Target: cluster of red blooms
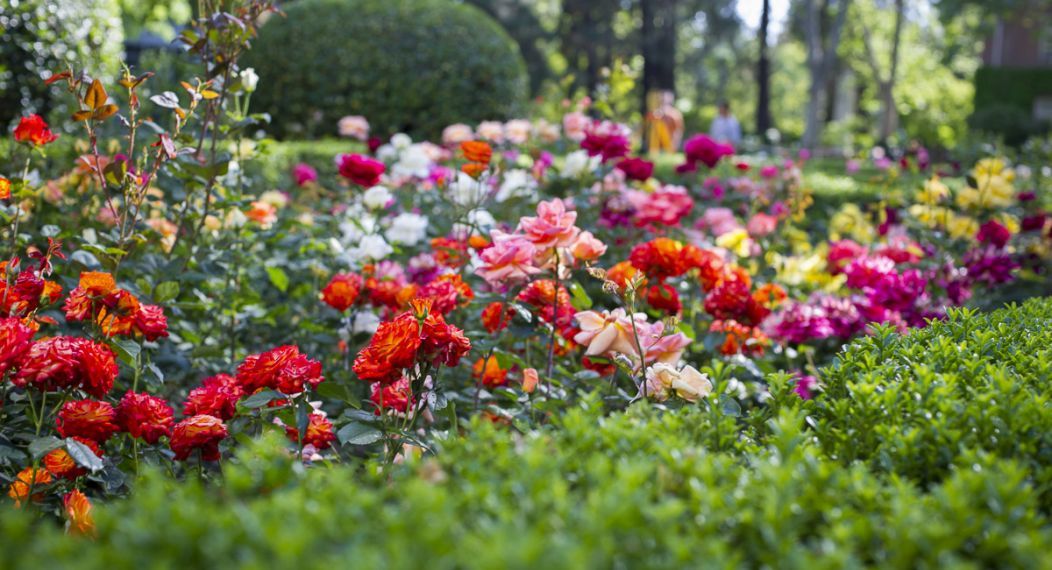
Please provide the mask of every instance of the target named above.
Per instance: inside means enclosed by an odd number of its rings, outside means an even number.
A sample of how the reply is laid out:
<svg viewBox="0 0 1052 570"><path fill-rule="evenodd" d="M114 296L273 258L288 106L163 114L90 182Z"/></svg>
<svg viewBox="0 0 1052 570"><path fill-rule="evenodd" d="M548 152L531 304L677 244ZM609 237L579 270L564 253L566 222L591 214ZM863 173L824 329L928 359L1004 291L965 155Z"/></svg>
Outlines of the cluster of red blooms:
<svg viewBox="0 0 1052 570"><path fill-rule="evenodd" d="M385 384L377 381L371 385L370 400L375 406L374 415L381 415L384 409L398 413L404 414L415 406L415 399L412 394L411 384L408 379L403 377L392 383Z"/></svg>
<svg viewBox="0 0 1052 570"><path fill-rule="evenodd" d="M161 306L142 304L131 292L118 288L112 274L101 272L83 272L80 277L79 285L70 294L63 307L67 321L73 322L88 320L95 322L106 336L142 336L149 341L168 336L167 321Z"/></svg>
<svg viewBox="0 0 1052 570"><path fill-rule="evenodd" d="M575 310L572 306L568 290L562 285L558 284L558 299L556 303L556 282L549 279L543 279L530 282L518 295L515 299L532 307L543 322L553 324L564 339L571 340L578 331L574 318Z"/></svg>
<svg viewBox="0 0 1052 570"><path fill-rule="evenodd" d="M381 323L369 344L360 351L353 365L353 369L360 379L387 384L395 382L402 378L406 370L413 368L417 363L426 363L436 366L444 365L449 367L456 366L460 360L471 348L470 342L460 329L447 323L441 313L433 310L433 299L414 299L410 304L412 309L402 313L391 320Z"/></svg>
<svg viewBox="0 0 1052 570"><path fill-rule="evenodd" d="M26 268L19 272L12 283L8 286L8 262L4 261L0 263L0 314L11 316L28 316L35 311L43 304L50 304L56 302L61 297L62 286L53 281L47 280L42 277L42 272L33 268ZM19 259L15 258L16 264Z"/></svg>

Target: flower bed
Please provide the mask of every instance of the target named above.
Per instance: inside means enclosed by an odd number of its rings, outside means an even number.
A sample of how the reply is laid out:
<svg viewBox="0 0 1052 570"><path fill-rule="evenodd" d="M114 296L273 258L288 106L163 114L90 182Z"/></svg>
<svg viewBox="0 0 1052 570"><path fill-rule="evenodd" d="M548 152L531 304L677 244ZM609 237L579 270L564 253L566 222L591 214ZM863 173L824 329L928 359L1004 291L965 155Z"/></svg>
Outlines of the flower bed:
<svg viewBox="0 0 1052 570"><path fill-rule="evenodd" d="M441 568L543 565L674 567L689 565L942 567L960 565L1039 567L1049 563L1049 455L1052 451L1045 381L1049 361L1051 301L1043 300L985 315L955 311L949 320L904 338L885 331L855 344L822 377L828 379L828 392L810 401L797 397L785 375L772 376L769 406L741 414L726 406L691 406L664 412L650 405L636 405L625 413L609 415L595 396L556 417L550 425L528 434L478 418L440 442L435 456L410 455L394 467L376 460L359 467L297 468L280 438L269 438L238 450L237 458L224 464L222 482L210 489L194 482L176 483L160 471L150 471L130 499L99 507L97 542L72 542L51 525L33 525L22 512L6 511L0 518L3 540L0 561L5 567L29 566L40 560L86 568L311 565L426 566Z"/></svg>
<svg viewBox="0 0 1052 570"><path fill-rule="evenodd" d="M1047 190L1026 166L993 156L966 167L934 163L920 150L897 161L875 156L866 184L887 189L871 204L840 200L833 209L817 208L806 176L808 155L746 156L701 134L689 138L675 172L660 172L648 158L633 155L629 126L588 117L585 101L554 123L540 119L449 126L437 142L415 142L403 133L378 139L364 117L345 117L338 127L351 142L326 165L298 163L278 190L251 163L266 163L265 118L249 112L259 77L236 65L268 4L253 1L234 14L197 21L181 38L200 57L208 78L185 82L179 92L149 93L150 76L125 74L113 86L70 69L49 77L75 107L67 133L37 115L25 115L12 134L20 167L0 178L4 230L0 302L0 477L17 509L64 519L69 533L95 534L93 503L166 494L173 481L204 480L210 490L180 485L206 508L215 494L284 489L300 503L341 477L373 490L372 501L384 501L426 474L395 466L419 461L440 478L456 472L458 458L512 462L514 441L543 454L546 437L567 454L540 471L572 473L568 464L625 442L632 462L659 453L673 471L616 472L595 462L612 480L591 485L610 496L609 512L563 514L599 529L619 524L617 488L644 493L630 521L673 519L685 538L694 535L689 521L725 527L679 494L695 469L712 469L713 485L733 466L797 452L778 434L797 433L801 464L880 488L875 496L839 479L820 491L823 508L838 493L870 524L890 524L896 500L908 503L904 519L958 506L938 493L988 484L987 476L959 473L963 464L992 471L997 501L1039 500L1039 508L1009 515L1045 541L1047 444L1041 411L1039 303L986 318L964 312L942 325L953 306L992 307L1035 290L1047 292L1052 227L1044 212ZM597 544L625 548L625 559L660 548L670 564L690 557L684 546L642 536ZM766 490L781 501L806 479L788 463L750 472L757 491L784 477L787 485ZM78 137L81 155L54 177L35 166L58 139ZM743 525L742 551L709 544L712 556L762 563L776 555ZM564 438L594 424L610 424L610 440L578 451ZM845 532L827 520L825 530L788 535L804 556L820 555L809 542ZM991 545L948 545L947 557L1005 551L996 532ZM885 539L845 548L845 555L880 563ZM976 334L983 320L1007 315L1016 324ZM689 450L717 464L670 462ZM569 545L552 555L574 561L588 551ZM514 511L512 498L498 493L481 499ZM664 491L650 495L635 482L656 478ZM532 479L517 501L539 501ZM533 519L496 519L520 529ZM378 517L364 505L356 516Z"/></svg>

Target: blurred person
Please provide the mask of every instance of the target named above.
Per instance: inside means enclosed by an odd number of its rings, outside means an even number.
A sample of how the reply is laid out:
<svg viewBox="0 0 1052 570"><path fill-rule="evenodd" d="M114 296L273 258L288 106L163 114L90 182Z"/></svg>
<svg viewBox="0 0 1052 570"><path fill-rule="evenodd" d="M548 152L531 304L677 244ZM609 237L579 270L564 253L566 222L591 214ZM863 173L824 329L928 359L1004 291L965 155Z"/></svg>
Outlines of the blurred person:
<svg viewBox="0 0 1052 570"><path fill-rule="evenodd" d="M737 146L741 143L742 135L741 126L737 118L731 113L728 101L722 101L719 107L718 116L713 119L710 129L710 136L718 142L731 144Z"/></svg>

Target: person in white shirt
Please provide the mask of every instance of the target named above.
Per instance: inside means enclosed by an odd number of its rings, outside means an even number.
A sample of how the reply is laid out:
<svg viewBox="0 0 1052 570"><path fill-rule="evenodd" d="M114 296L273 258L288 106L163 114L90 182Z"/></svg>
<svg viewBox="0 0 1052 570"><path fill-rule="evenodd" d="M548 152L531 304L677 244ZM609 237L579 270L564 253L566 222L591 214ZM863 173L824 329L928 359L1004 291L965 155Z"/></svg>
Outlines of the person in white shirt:
<svg viewBox="0 0 1052 570"><path fill-rule="evenodd" d="M742 136L741 127L739 122L730 112L729 104L725 101L720 103L718 116L713 119L710 129L710 136L718 142L725 143L729 143L736 146L740 144Z"/></svg>

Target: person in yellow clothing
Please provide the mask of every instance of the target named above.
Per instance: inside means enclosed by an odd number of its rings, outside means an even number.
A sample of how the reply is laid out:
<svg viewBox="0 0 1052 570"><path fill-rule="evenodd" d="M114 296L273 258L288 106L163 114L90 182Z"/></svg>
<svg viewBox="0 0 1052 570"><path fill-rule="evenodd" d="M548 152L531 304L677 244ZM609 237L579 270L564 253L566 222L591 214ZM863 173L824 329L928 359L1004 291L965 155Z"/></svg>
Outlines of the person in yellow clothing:
<svg viewBox="0 0 1052 570"><path fill-rule="evenodd" d="M668 91L661 91L648 94L648 111L646 119L646 135L647 147L651 153L666 153L675 152L679 147L682 140L684 125L682 114L674 107L674 94Z"/></svg>

